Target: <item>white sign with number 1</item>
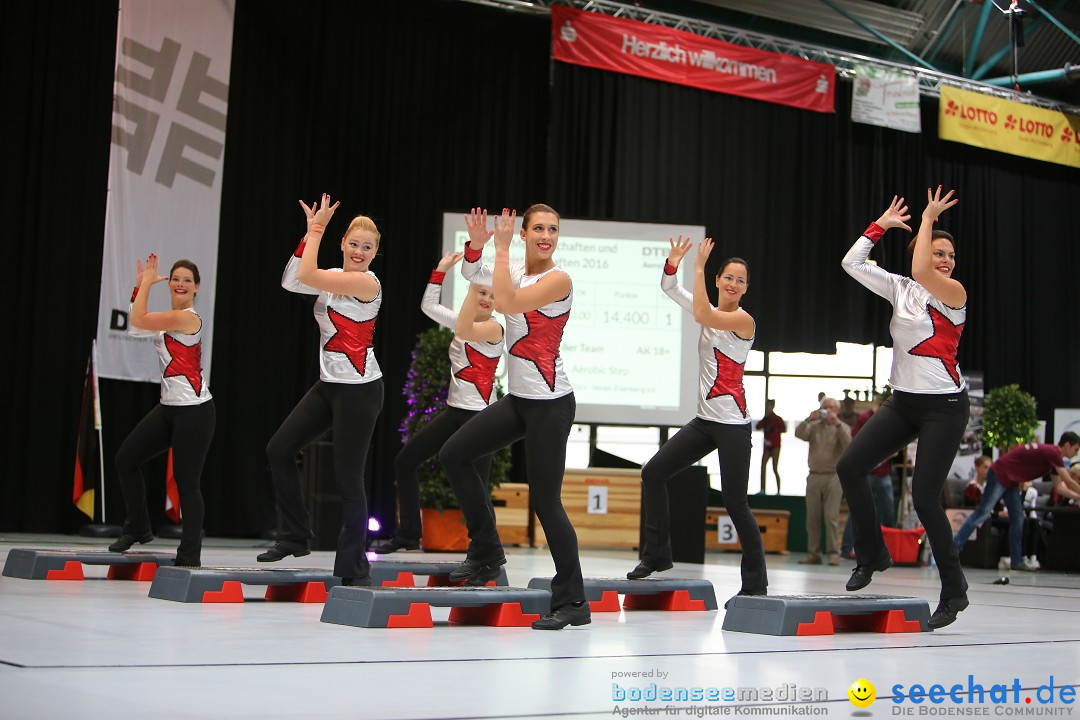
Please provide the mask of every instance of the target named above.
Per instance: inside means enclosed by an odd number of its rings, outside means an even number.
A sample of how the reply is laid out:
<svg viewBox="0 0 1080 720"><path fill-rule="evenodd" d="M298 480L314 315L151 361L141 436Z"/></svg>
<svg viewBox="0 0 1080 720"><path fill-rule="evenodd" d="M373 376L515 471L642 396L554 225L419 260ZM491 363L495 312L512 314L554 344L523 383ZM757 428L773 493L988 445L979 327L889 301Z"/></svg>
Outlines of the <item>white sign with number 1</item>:
<svg viewBox="0 0 1080 720"><path fill-rule="evenodd" d="M587 512L590 514L608 514L608 487L605 485L588 485L588 503Z"/></svg>

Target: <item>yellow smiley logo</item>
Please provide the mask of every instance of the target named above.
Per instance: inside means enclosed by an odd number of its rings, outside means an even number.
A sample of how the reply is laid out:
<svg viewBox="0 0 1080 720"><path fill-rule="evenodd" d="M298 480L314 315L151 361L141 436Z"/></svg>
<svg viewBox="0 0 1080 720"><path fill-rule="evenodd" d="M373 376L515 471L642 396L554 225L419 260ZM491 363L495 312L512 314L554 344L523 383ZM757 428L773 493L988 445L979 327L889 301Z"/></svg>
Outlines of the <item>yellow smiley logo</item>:
<svg viewBox="0 0 1080 720"><path fill-rule="evenodd" d="M855 707L862 708L869 707L876 700L876 690L873 684L865 679L860 678L851 685L848 690L848 698Z"/></svg>

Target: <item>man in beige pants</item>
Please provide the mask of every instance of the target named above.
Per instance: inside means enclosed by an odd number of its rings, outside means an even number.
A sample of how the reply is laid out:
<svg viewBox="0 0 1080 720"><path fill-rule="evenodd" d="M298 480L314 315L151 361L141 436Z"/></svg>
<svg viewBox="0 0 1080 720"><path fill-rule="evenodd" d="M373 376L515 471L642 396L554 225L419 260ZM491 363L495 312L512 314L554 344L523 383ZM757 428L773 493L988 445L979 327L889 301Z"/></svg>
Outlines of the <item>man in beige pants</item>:
<svg viewBox="0 0 1080 720"><path fill-rule="evenodd" d="M814 411L796 427L794 436L809 443L808 463L809 473L806 486L807 534L807 557L798 562L802 564L818 564L822 563L821 546L821 528L823 517L826 531L825 550L830 565L839 565L838 539L839 523L839 509L843 493L836 471L836 463L851 441L850 427L839 419L840 405L834 398L826 397L821 402L820 409Z"/></svg>

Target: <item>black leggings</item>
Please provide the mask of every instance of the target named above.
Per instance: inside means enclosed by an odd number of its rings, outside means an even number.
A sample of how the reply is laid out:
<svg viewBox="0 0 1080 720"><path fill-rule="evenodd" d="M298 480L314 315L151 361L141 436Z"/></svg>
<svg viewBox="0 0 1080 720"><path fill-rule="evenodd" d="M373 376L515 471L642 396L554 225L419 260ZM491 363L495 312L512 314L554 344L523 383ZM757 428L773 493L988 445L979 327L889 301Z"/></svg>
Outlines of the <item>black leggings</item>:
<svg viewBox="0 0 1080 720"><path fill-rule="evenodd" d="M520 439L525 440L526 468L531 503L543 528L556 569L551 585L553 610L585 599L576 534L561 502L561 489L565 468L566 442L575 417L576 401L573 393L553 400L525 399L507 395L475 416L444 444L439 456L464 513L470 536L470 558L480 562L492 562L504 557L487 486L477 472L476 464L479 459Z"/></svg>
<svg viewBox="0 0 1080 720"><path fill-rule="evenodd" d="M173 470L179 494L182 517L182 534L177 556L180 565L195 566L200 565L204 507L200 479L205 459L215 429L216 415L213 399L200 404L188 406L168 406L159 404L131 431L118 450L115 460L126 507L125 534L141 536L151 532L142 465L172 448L173 452Z"/></svg>
<svg viewBox="0 0 1080 720"><path fill-rule="evenodd" d="M721 469L721 487L726 510L736 528L743 551L741 564L742 590L748 592L764 592L768 584L763 546L759 527L748 505L747 496L751 446L751 424L731 425L694 418L663 445L642 469L645 531L642 559L655 566L671 562L669 501L667 487L669 479L716 449Z"/></svg>
<svg viewBox="0 0 1080 720"><path fill-rule="evenodd" d="M316 382L281 425L267 446L267 455L271 466L278 504L282 517L283 540L305 545L313 535L296 465L296 454L332 427L334 444L333 453L335 477L341 489L342 505L342 527L339 534L333 575L344 578L366 578L371 574L366 554L368 513L364 473L367 454L375 423L383 403L383 381L379 380L358 384Z"/></svg>
<svg viewBox="0 0 1080 720"><path fill-rule="evenodd" d="M436 455L448 439L467 422L480 412L448 407L425 425L408 440L396 457L394 462L399 513L399 523L394 534L398 539L413 542L418 541L422 535L419 495L419 483L418 470L423 463ZM489 453L476 461L476 472L486 485L489 478L492 457Z"/></svg>
<svg viewBox="0 0 1080 720"><path fill-rule="evenodd" d="M920 394L896 391L860 430L837 463L837 470L853 521L856 565L873 565L888 554L876 516L875 506L866 476L870 470L900 450L917 437L919 441L912 483L913 506L924 528L937 564L942 585L941 600L964 595L968 586L961 568L950 522L940 500L945 482L969 419L969 405L966 391L944 395Z"/></svg>

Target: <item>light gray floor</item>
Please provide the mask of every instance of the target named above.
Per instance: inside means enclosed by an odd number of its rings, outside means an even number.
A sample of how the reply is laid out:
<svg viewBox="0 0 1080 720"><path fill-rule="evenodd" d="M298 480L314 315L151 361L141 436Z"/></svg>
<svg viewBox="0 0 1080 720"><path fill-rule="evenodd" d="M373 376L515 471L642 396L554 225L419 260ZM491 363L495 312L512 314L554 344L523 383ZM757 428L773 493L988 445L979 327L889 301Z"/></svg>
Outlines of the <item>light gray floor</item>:
<svg viewBox="0 0 1080 720"><path fill-rule="evenodd" d="M995 683L1011 686L1008 704L983 704L989 716L1029 712L1080 715L1058 697L1062 687L1080 683L1080 577L1053 573L1010 573L1010 585L992 585L998 571L969 570L971 606L953 626L928 634L847 633L815 637L774 637L721 631L723 612L595 612L592 625L553 632L447 624L448 609L433 608L434 629L363 629L320 623L321 605L264 602L262 587L245 587L245 604L183 604L147 598L149 583L104 580L106 568L87 566L83 582L0 579L0 718L540 718L614 717L613 709L654 710L662 717L714 715L888 717L910 709L914 717L929 708L944 716L973 708L966 703L892 703L893 686L967 685L969 674L988 691ZM612 699L612 682L628 687L807 688L827 695L828 700L801 706L774 702L619 702ZM771 594L840 593L853 563L831 568L798 566L799 556L768 555ZM935 568L894 568L876 578L868 592L923 597L936 606L938 586ZM705 566L679 564L665 575L710 579L721 603L739 588L739 554L708 554ZM551 576L553 567L546 549L508 549L510 585L525 586L533 576ZM207 540L204 565L255 566L256 542ZM622 576L636 561L631 552L583 550L585 577ZM12 547L79 548L93 542L79 537L0 536L0 563ZM876 686L879 699L866 710L857 710L846 697L849 685L864 677ZM293 566L332 568L332 553L314 553ZM1042 706L1034 693L1053 676L1056 702ZM175 541L157 540L143 550L175 548ZM652 678L615 677L617 673L651 672ZM1011 702L1013 679L1020 681L1019 704Z"/></svg>

